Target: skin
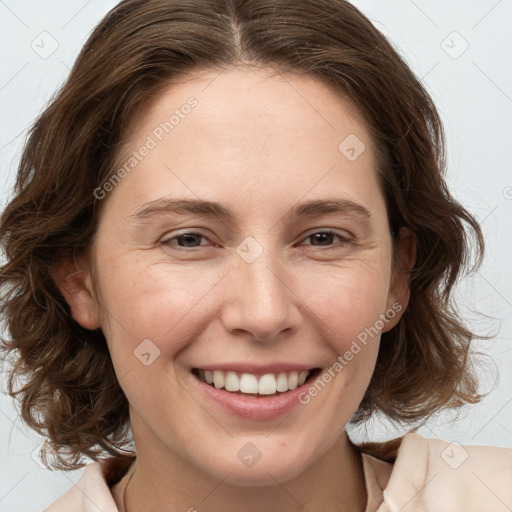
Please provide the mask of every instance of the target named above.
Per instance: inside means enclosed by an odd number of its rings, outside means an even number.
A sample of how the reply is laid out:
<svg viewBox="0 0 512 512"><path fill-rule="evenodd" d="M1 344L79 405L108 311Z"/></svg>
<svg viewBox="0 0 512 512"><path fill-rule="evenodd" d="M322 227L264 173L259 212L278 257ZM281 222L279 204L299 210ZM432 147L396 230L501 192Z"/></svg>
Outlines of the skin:
<svg viewBox="0 0 512 512"><path fill-rule="evenodd" d="M169 87L142 111L128 137L120 163L144 144L155 128L193 95L199 103L102 201L99 224L89 260L78 260L79 270L61 267L59 285L78 323L92 330L100 326L106 336L115 371L130 404L130 415L137 455L136 469L126 493L127 511L148 510L266 511L299 510L301 506L310 511L364 511L367 498L359 456L348 441L344 428L358 406L369 383L376 361L380 336L374 337L308 405L298 405L286 416L264 421L245 420L226 412L200 392L189 369L215 363L287 361L328 369L362 332L398 302L404 311L409 296L405 277L393 269L393 251L384 198L377 176L375 154L369 134L355 109L314 78L245 68L234 68L220 73L204 72ZM134 216L161 198L192 198L219 202L236 212L236 220L167 213L141 218ZM287 218L287 214L299 201L346 199L369 210L369 217L349 211L304 218ZM366 150L352 162L337 147L351 133L366 145ZM133 353L146 338L160 349L160 355L147 367ZM250 264L235 251L251 235L264 251ZM251 469L240 462L237 452L249 441L263 454ZM414 258L411 238L402 234L398 250L410 267ZM174 237L189 231L202 233L186 246ZM383 332L397 324L401 313L384 325ZM332 229L337 236L310 235ZM117 486L113 494L120 503Z"/></svg>

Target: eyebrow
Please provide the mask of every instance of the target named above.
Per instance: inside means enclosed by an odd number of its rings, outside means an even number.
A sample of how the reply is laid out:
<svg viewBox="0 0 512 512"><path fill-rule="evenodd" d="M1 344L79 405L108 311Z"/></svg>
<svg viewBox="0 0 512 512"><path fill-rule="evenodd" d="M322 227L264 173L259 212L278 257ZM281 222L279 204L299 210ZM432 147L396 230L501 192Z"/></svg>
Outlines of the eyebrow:
<svg viewBox="0 0 512 512"><path fill-rule="evenodd" d="M235 213L229 208L217 202L208 201L196 199L178 199L163 198L144 204L142 209L131 216L139 220L148 220L156 216L172 214L179 215L194 214L206 217L214 217L224 219L227 221L235 221L237 217ZM296 204L291 209L285 216L287 219L300 218L312 218L324 215L335 214L355 215L367 220L371 218L369 210L363 206L347 199L330 198L322 200L312 200Z"/></svg>

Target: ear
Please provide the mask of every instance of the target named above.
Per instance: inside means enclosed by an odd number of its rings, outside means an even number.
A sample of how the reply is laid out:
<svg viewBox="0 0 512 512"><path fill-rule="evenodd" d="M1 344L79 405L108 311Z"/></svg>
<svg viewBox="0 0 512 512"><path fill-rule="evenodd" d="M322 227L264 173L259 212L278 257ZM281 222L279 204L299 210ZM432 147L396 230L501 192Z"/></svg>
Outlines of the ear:
<svg viewBox="0 0 512 512"><path fill-rule="evenodd" d="M394 328L402 316L408 304L410 296L409 274L415 263L416 259L416 238L413 232L409 228L401 227L396 244L395 251L394 265L387 302L387 321L383 332L386 332Z"/></svg>
<svg viewBox="0 0 512 512"><path fill-rule="evenodd" d="M83 260L63 260L53 267L53 276L56 284L66 301L70 307L72 316L81 326L89 330L93 330L101 327L99 312L92 290L92 282L90 274Z"/></svg>

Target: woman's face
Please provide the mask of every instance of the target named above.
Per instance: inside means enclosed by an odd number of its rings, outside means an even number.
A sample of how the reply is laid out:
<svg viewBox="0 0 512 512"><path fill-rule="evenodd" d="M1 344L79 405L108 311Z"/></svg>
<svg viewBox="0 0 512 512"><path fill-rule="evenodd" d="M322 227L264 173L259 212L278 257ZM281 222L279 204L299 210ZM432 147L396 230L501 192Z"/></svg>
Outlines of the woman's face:
<svg viewBox="0 0 512 512"><path fill-rule="evenodd" d="M105 333L118 380L130 403L132 427L138 454L155 458L173 456L214 477L253 486L273 478L283 482L299 474L328 452L357 408L370 381L378 352L380 333L396 325L401 307L392 272L392 247L384 198L378 183L374 149L367 130L352 108L315 79L237 68L220 74L205 73L169 87L139 117L121 156L116 186L107 187L92 255L97 296L97 324Z"/></svg>

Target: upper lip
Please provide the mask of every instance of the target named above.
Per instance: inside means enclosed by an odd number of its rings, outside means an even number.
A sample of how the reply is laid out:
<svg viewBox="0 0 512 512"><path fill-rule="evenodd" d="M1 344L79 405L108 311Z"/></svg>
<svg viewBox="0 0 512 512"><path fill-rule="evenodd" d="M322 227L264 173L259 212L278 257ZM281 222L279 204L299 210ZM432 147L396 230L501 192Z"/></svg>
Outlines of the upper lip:
<svg viewBox="0 0 512 512"><path fill-rule="evenodd" d="M224 371L230 371L238 373L248 373L256 375L263 375L273 373L277 374L277 373L297 371L297 372L313 370L320 367L309 364L303 364L284 362L279 362L263 364L247 363L233 363L225 363L211 364L195 366L194 369L198 369L206 371L213 371L217 370Z"/></svg>

